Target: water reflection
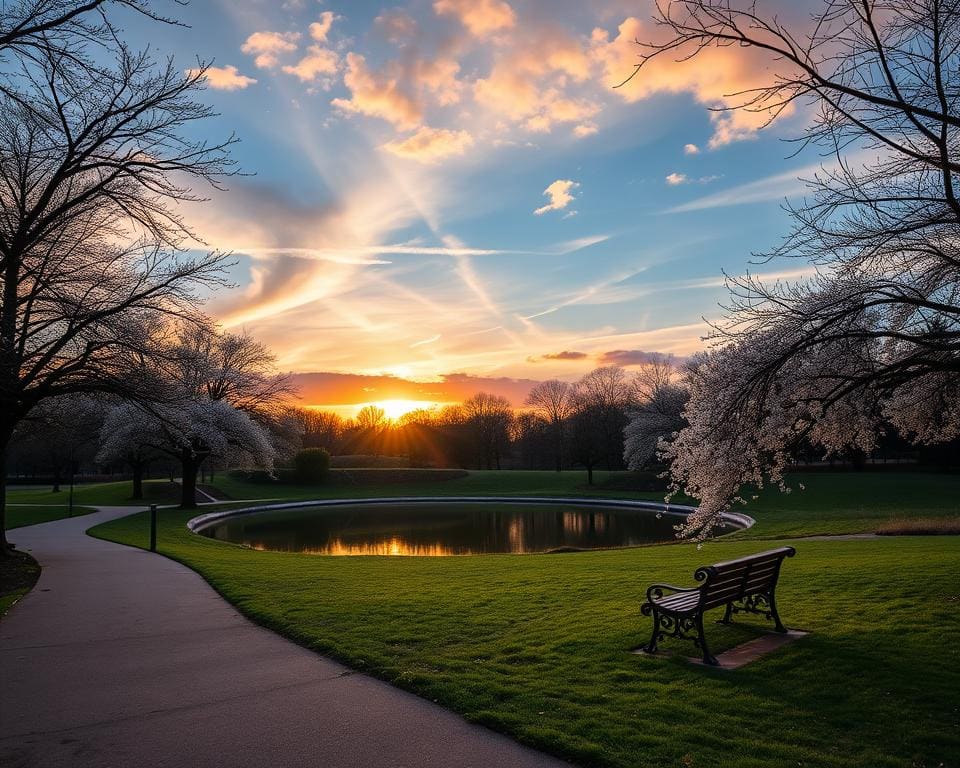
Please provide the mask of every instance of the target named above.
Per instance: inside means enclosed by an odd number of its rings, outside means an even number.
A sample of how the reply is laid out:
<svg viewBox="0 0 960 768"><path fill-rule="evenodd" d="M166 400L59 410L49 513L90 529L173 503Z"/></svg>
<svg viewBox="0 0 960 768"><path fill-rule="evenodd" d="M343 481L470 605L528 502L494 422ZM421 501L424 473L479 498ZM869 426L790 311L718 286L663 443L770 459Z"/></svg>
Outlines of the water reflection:
<svg viewBox="0 0 960 768"><path fill-rule="evenodd" d="M201 531L202 535L266 550L328 555L438 556L495 553L532 553L563 549L591 549L628 546L672 540L677 519L667 514L658 520L654 511L608 507L589 508L558 504L541 505L498 503L429 502L306 508L294 510L262 512L230 518Z"/></svg>

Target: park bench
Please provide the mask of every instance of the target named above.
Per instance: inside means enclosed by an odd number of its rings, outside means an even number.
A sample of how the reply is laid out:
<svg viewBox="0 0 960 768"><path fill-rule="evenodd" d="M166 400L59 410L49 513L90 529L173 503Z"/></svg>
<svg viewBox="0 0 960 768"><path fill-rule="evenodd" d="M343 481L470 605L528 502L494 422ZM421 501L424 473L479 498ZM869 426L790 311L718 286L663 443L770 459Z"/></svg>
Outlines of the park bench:
<svg viewBox="0 0 960 768"><path fill-rule="evenodd" d="M646 601L640 608L644 616L653 616L653 630L650 642L642 649L648 653L656 653L658 641L671 637L691 640L702 651L704 664L715 665L719 664L709 650L703 629L703 614L710 609L725 606L724 617L718 623L730 623L734 613L744 612L760 614L774 621L777 632L786 632L776 608L775 591L782 563L785 558L794 556L795 548L787 546L741 558L698 568L694 574L695 580L702 583L697 587L683 588L665 584L654 584L647 589ZM695 630L696 636L690 634Z"/></svg>

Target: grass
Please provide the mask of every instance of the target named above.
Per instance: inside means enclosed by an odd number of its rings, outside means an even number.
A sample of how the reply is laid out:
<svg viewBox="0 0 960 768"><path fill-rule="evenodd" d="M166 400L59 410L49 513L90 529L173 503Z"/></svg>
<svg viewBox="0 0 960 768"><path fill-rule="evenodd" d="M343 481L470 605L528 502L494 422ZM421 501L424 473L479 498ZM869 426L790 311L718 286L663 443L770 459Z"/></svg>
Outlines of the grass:
<svg viewBox="0 0 960 768"><path fill-rule="evenodd" d="M960 535L960 518L916 518L912 519L894 519L883 523L878 527L876 532L880 535L894 536L909 535Z"/></svg>
<svg viewBox="0 0 960 768"><path fill-rule="evenodd" d="M649 658L628 653L647 638L649 623L637 611L646 586L655 581L690 583L694 567L775 545L750 538L873 530L882 520L955 516L960 479L935 475L805 475L807 491L784 497L764 493L752 508L760 522L752 531L696 549L688 544L572 554L446 558L330 558L255 551L192 535L183 526L192 513L165 509L161 514L160 551L193 567L246 615L302 644L404 687L533 746L589 766L957 766L960 748L960 539L950 536L795 542L799 555L786 563L778 597L785 623L813 634L734 673L695 667L678 658ZM430 493L583 494L582 477L541 473L479 473L440 485ZM139 514L95 527L91 534L135 546L146 546L147 516ZM756 635L764 623L745 619L738 628L708 627L716 651ZM422 493L408 486L374 489L381 495ZM674 641L665 647L689 654L690 646ZM324 489L328 495L345 495L342 489Z"/></svg>
<svg viewBox="0 0 960 768"><path fill-rule="evenodd" d="M69 507L64 505L21 506L8 504L6 511L6 530L62 519L70 516ZM86 515L95 511L93 508L74 506L72 516Z"/></svg>
<svg viewBox="0 0 960 768"><path fill-rule="evenodd" d="M31 589L39 577L41 568L38 563L27 553L16 551L8 557L0 557L0 618L4 615L12 605Z"/></svg>
<svg viewBox="0 0 960 768"><path fill-rule="evenodd" d="M170 481L157 480L145 482L145 500L132 500L132 485L131 481L119 482L82 484L74 486L74 501L75 505L141 506L152 501L167 503L174 502L178 498L171 490ZM8 504L66 505L68 501L68 490L64 488L57 492L43 488L18 489L14 486L8 487L7 498Z"/></svg>

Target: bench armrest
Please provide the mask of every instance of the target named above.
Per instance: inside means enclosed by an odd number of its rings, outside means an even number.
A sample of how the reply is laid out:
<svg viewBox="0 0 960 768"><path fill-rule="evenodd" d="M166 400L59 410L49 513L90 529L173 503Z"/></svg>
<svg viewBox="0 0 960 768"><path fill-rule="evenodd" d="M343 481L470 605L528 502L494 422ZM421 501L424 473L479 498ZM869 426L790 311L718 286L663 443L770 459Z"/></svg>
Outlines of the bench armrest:
<svg viewBox="0 0 960 768"><path fill-rule="evenodd" d="M647 590L646 597L648 602L652 602L656 599L663 597L665 591L669 591L674 593L695 592L700 590L700 586L685 588L667 584L652 584Z"/></svg>

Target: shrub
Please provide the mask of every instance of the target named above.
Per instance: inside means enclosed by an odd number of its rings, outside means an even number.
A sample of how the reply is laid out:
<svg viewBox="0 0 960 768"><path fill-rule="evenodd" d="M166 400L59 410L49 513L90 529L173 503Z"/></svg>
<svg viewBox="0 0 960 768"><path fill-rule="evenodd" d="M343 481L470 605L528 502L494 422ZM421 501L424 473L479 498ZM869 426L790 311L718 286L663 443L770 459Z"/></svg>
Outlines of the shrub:
<svg viewBox="0 0 960 768"><path fill-rule="evenodd" d="M294 459L295 475L298 482L307 484L322 483L328 472L330 461L329 453L324 448L306 448L297 452Z"/></svg>

